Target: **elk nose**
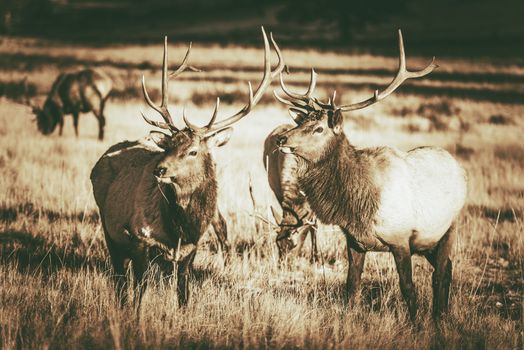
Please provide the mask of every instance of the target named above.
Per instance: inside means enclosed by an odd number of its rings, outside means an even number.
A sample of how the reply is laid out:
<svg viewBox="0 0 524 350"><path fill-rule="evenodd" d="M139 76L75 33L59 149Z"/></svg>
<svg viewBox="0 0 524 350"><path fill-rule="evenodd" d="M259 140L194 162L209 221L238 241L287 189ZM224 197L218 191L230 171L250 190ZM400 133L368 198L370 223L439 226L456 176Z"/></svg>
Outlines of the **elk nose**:
<svg viewBox="0 0 524 350"><path fill-rule="evenodd" d="M153 171L153 175L157 177L162 177L167 172L167 168L160 166Z"/></svg>
<svg viewBox="0 0 524 350"><path fill-rule="evenodd" d="M287 136L283 135L282 135L277 138L277 145L280 146L284 146L282 145L286 144L287 140Z"/></svg>

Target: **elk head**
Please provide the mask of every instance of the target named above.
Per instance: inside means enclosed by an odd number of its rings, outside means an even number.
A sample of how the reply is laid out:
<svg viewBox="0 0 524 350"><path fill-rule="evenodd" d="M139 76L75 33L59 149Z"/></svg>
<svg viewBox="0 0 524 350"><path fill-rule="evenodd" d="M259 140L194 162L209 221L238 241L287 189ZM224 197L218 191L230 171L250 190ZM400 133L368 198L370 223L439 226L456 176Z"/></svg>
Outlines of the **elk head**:
<svg viewBox="0 0 524 350"><path fill-rule="evenodd" d="M298 213L289 208L283 208L285 218L283 217L271 206L272 215L277 225L275 228L277 235L276 242L280 259L284 260L288 254L296 247L302 245L309 230L312 235L316 234L317 224L315 218L311 216L308 211L303 217L300 217ZM316 247L312 246L312 250L316 250Z"/></svg>
<svg viewBox="0 0 524 350"><path fill-rule="evenodd" d="M289 106L289 111L296 123L296 127L281 134L277 139L277 144L282 153L293 153L309 162L316 163L331 153L336 144L336 140L343 136L343 117L342 112L362 109L383 100L397 89L407 79L423 77L431 72L437 67L433 59L430 64L420 71L408 71L406 67L406 61L402 34L399 29L399 66L397 74L390 84L381 92L375 90L374 95L366 100L357 103L339 106L335 104L336 90L326 104L318 99L312 96L316 85L316 73L312 68L311 73L310 84L305 94L299 94L289 91L284 84L282 73L280 76L280 83L283 91L290 99L284 99L275 92L275 97L281 102Z"/></svg>
<svg viewBox="0 0 524 350"><path fill-rule="evenodd" d="M161 90L162 100L159 106L155 105L149 97L146 87L145 78L142 79L142 90L147 104L161 115L163 121L155 121L150 119L142 113L143 118L149 124L167 131L168 133L154 131L150 132L150 138L163 152L163 157L152 172L159 183L172 185L176 190L177 194L192 193L201 181L213 177L208 171L214 167L210 151L213 148L225 145L229 140L232 130L231 126L250 113L252 109L259 101L271 82L284 69L285 64L278 46L270 33L270 39L279 59L278 67L272 72L270 58L270 46L266 33L262 27L265 51L264 60L264 72L263 79L254 93L250 82L248 83L249 101L240 111L225 119L216 122L220 101L218 97L211 119L206 126L200 127L193 124L189 121L184 112L183 117L186 126L182 129L176 128L168 108L168 79L176 77L186 70L197 71L200 70L187 64L191 48L190 44L182 64L177 70L168 74L167 61L167 38L165 38L162 74L162 85Z"/></svg>
<svg viewBox="0 0 524 350"><path fill-rule="evenodd" d="M59 123L61 116L61 112L55 104L45 103L43 108L32 105L32 112L35 117L38 129L42 134L47 135L51 134Z"/></svg>
<svg viewBox="0 0 524 350"><path fill-rule="evenodd" d="M45 135L51 134L55 129L59 122L61 114L61 111L52 104L45 102L43 107L40 107L30 100L28 93L28 89L27 76L23 80L24 91L23 104L31 108L31 111L34 117L33 121L36 121L39 132L40 131Z"/></svg>

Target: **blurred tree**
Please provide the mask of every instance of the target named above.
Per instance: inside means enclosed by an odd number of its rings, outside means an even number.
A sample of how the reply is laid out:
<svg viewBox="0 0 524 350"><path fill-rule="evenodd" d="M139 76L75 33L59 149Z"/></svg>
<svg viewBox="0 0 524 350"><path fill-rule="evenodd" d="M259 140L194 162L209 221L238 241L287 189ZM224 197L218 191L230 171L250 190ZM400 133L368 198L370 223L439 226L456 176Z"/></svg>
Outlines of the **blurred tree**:
<svg viewBox="0 0 524 350"><path fill-rule="evenodd" d="M283 11L288 19L292 19L302 22L311 22L320 21L325 23L336 24L338 32L333 34L339 40L343 42L350 42L354 40L354 34L361 31L365 26L384 21L393 16L406 11L408 4L411 0L375 0L371 1L353 0L290 0L287 7Z"/></svg>

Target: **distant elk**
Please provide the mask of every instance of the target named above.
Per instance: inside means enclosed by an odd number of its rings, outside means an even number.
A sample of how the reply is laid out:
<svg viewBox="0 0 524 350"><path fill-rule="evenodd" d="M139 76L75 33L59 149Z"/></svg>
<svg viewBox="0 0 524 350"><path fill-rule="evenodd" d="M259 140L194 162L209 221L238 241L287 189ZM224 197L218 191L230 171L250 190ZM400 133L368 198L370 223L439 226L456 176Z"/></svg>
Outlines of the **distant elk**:
<svg viewBox="0 0 524 350"><path fill-rule="evenodd" d="M214 228L224 252L228 250L226 223L217 206L217 187L215 163L211 153L213 148L225 145L229 140L232 130L230 126L245 117L260 100L264 92L285 66L279 49L271 35L271 41L280 61L275 71L271 70L269 42L262 27L265 49L263 78L254 94L249 82L249 103L238 112L224 120L216 121L219 104L218 98L211 120L205 127L198 127L189 122L184 114L183 119L186 125L183 130L176 127L168 110L168 79L176 77L187 69L197 72L197 68L187 65L191 45L181 65L176 71L168 74L167 51L167 38L165 38L162 74L161 103L158 107L150 99L146 89L145 77L142 81L143 94L148 104L163 117L163 121L153 121L143 115L147 123L169 132L169 134L153 131L144 139L133 142L124 142L113 146L102 156L93 169L91 175L95 199L99 209L106 242L115 272L116 290L123 304L126 300L127 279L125 275L128 264L132 261L139 304L146 285L145 272L151 262L158 262L164 272L171 274L176 266L178 300L181 305L186 304L189 296L188 279L196 253L198 242L210 225Z"/></svg>
<svg viewBox="0 0 524 350"><path fill-rule="evenodd" d="M38 129L45 135L50 135L59 125L59 135L62 135L65 114L72 114L74 127L76 136L78 136L78 122L80 113L86 113L92 111L98 120L99 129L97 138L101 141L104 137L104 130L105 122L104 109L112 88L112 81L106 74L99 70L91 69L86 69L75 72L69 73L63 73L58 76L52 85L51 90L41 108L28 101L35 115Z"/></svg>
<svg viewBox="0 0 524 350"><path fill-rule="evenodd" d="M263 160L268 176L269 184L277 199L282 209L282 217L272 208L273 215L279 227L277 238L277 245L280 259L284 259L289 251L295 250L299 254L309 233L311 242L311 262L318 262L318 251L316 241L316 232L318 227L316 218L308 203L306 196L300 189L299 184L299 175L303 173L307 166L300 157L296 157L295 155L278 152L277 137L284 132L294 127L290 124L286 124L277 127L269 134L264 143Z"/></svg>
<svg viewBox="0 0 524 350"><path fill-rule="evenodd" d="M466 196L466 173L457 161L445 150L437 147L421 147L405 152L389 147L356 149L348 140L343 129L343 111L352 111L367 107L387 97L407 79L422 77L433 71L437 66L432 62L422 70L414 72L407 71L402 36L399 30L400 63L397 75L385 90L359 103L337 106L335 102L336 94L325 104L312 96L316 81L316 76L313 71L309 88L304 95L291 92L286 88L281 77L281 87L289 99L278 98L289 106L302 119L295 128L281 132L277 141L280 151L302 159L306 167L299 179L299 186L304 192L313 211L321 222L340 226L346 237L349 265L346 289L348 301L354 304L360 292L361 277L366 251L389 251L393 253L399 276L400 288L409 310L410 318L415 319L417 311L416 291L413 284L411 254L422 254L434 268L432 280L433 294L433 315L436 320L448 309L449 290L452 277L452 264L450 256L453 240L453 224L464 204Z"/></svg>

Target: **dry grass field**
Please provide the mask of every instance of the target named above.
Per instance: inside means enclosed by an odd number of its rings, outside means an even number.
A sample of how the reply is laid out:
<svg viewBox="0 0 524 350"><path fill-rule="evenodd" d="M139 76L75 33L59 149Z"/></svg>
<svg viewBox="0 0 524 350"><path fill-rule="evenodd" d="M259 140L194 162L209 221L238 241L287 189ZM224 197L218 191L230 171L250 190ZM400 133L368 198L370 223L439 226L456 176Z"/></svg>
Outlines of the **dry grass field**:
<svg viewBox="0 0 524 350"><path fill-rule="evenodd" d="M268 225L254 218L255 212L266 217L270 205L277 205L268 185L262 162L263 139L275 126L291 121L283 107L275 103L269 92L255 111L236 126L230 143L216 152L219 181L219 206L226 219L233 252L230 263L225 267L213 234L202 238L192 279L192 298L186 308L177 307L174 281L153 278L140 310L118 307L111 284L111 269L89 178L90 169L110 144L146 135L151 128L140 118L140 110L147 110L138 93L140 74L147 74L150 87L159 85L160 46L66 47L50 42L3 39L0 45L0 93L0 125L0 348L181 348L464 348L515 349L523 347L524 223L524 142L524 65L501 60L438 59L441 68L426 79L407 84L384 102L346 117L346 134L356 146L392 145L404 150L423 145L439 145L453 152L467 170L469 178L469 198L457 225L450 313L436 326L431 320L431 267L423 258L414 258L414 275L421 306L417 323L411 324L401 297L393 258L387 253L368 253L363 278L364 297L359 305L350 309L342 303L347 265L345 241L337 228L322 226L318 235L323 264L309 264L308 251L279 267L274 233ZM206 73L189 73L171 85L172 113L179 119L184 104L188 115L198 123L208 119L216 95L224 97L223 116L246 103L246 80L259 80L263 51L254 48L198 46L193 49L193 64L205 68ZM97 125L92 114L80 118L80 138L74 137L71 118L67 116L63 137L39 135L28 107L14 101L21 98L22 80L27 76L31 93L41 102L57 73L85 65L97 65L113 77L116 91L107 108L106 140L96 141ZM288 81L297 88L308 79L307 70L311 65L319 69L319 96L325 96L335 88L343 102L358 101L389 81L396 67L396 58L282 49L294 74ZM185 47L172 46L171 62L181 58ZM247 189L251 177L258 208L253 208ZM408 66L424 65L426 58L408 56Z"/></svg>

